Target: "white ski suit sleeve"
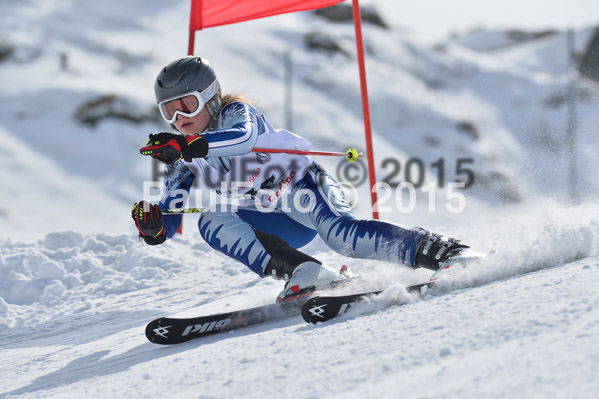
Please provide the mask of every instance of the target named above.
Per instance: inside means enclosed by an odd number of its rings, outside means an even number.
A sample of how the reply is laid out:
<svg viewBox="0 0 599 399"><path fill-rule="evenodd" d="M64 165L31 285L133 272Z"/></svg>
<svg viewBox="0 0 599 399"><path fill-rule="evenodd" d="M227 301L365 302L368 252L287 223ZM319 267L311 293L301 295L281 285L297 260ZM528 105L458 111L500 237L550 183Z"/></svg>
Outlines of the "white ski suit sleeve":
<svg viewBox="0 0 599 399"><path fill-rule="evenodd" d="M202 133L202 136L209 142L209 149L206 158L228 156L240 155L249 153L253 148L258 138L258 135L264 132L265 128L263 123L252 107L247 104L239 102L235 102L225 106L220 112L216 130L209 132Z"/></svg>

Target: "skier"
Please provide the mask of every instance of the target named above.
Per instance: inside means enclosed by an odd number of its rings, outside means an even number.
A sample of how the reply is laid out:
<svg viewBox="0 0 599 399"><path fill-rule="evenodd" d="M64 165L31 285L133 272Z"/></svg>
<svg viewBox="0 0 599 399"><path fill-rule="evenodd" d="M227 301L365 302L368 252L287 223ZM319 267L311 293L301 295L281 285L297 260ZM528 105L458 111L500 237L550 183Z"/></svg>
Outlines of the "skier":
<svg viewBox="0 0 599 399"><path fill-rule="evenodd" d="M309 150L312 146L307 140L286 130L275 129L256 107L239 95L222 95L219 80L207 60L197 57L184 57L170 63L159 72L154 85L156 98L162 116L178 133L150 134L148 143L139 151L166 164L164 197L157 206L142 200L134 205L132 215L141 238L149 245L160 244L175 234L181 223L181 214L163 218L161 209L175 209L174 203L182 205L180 190L189 191L195 179L212 173L228 184L232 181L243 181L236 190L226 190L220 194L236 198L238 207L211 206L201 213L198 225L201 236L212 248L241 262L261 277L270 276L287 282L276 301L287 301L309 295L317 289L333 287L353 278L345 266L338 272L297 249L308 243L317 235L333 250L347 257L380 260L437 271L452 260L468 256L468 247L453 239L447 240L422 228L406 228L396 224L375 220L358 219L348 204L338 183L308 156L282 153L256 153L251 151L254 147L263 148Z"/></svg>

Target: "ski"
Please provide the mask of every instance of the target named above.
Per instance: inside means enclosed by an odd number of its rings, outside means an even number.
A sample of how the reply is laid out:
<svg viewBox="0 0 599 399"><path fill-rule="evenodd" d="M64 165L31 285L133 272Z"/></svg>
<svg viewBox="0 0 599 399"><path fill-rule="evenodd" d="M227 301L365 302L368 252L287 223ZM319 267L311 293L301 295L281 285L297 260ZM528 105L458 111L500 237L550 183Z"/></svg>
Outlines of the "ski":
<svg viewBox="0 0 599 399"><path fill-rule="evenodd" d="M305 301L301 309L301 315L306 322L315 324L319 322L327 321L347 312L351 309L352 305L365 299L375 297L384 291L373 291L340 296L315 296ZM422 296L433 286L434 282L428 282L405 287L408 292Z"/></svg>
<svg viewBox="0 0 599 399"><path fill-rule="evenodd" d="M285 303L277 303L241 310L189 318L171 318L163 317L152 321L146 326L145 335L150 342L157 344L166 345L182 343L197 338L230 331L241 328L250 326L269 321L274 321L299 315L303 301L296 300Z"/></svg>
<svg viewBox="0 0 599 399"><path fill-rule="evenodd" d="M148 340L153 343L163 345L179 344L193 339L226 332L266 322L297 316L301 314L306 321L314 323L328 320L346 312L350 308L352 303L358 302L366 297L378 295L383 291L373 291L364 293L342 296L317 296L307 300L296 300L284 303L275 303L242 310L188 318L172 318L164 317L153 320L146 326L145 333ZM426 283L407 287L407 291L422 293L423 289L430 287L433 283Z"/></svg>

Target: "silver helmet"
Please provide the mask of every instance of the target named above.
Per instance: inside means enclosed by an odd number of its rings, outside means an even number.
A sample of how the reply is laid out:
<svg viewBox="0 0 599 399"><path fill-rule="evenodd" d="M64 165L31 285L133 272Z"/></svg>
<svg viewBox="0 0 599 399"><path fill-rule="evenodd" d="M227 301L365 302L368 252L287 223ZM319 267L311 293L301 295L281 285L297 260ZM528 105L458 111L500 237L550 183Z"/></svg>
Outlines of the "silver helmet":
<svg viewBox="0 0 599 399"><path fill-rule="evenodd" d="M157 77L154 85L156 101L159 104L167 100L173 99L197 91L199 92L210 114L214 117L220 108L220 95L218 95L213 101L209 101L216 95L220 93L220 84L214 71L207 60L199 57L189 56L174 61L162 68Z"/></svg>

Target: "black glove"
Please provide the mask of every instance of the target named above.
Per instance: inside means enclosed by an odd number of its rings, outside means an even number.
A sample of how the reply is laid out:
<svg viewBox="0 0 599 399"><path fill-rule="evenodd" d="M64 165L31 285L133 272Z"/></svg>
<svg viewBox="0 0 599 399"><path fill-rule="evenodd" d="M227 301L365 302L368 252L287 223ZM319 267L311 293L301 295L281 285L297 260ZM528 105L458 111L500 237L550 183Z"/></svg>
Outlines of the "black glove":
<svg viewBox="0 0 599 399"><path fill-rule="evenodd" d="M163 225L162 213L158 206L159 205L153 205L143 200L134 205L132 212L132 217L140 234L139 235L148 245L157 245L163 243L166 239L166 230Z"/></svg>
<svg viewBox="0 0 599 399"><path fill-rule="evenodd" d="M190 135L186 136L179 134L167 133L163 132L156 134L150 134L146 146L140 149L141 155L148 155L155 159L167 164L172 164L182 158L189 163L194 158L204 158L208 152L208 143L201 135Z"/></svg>

